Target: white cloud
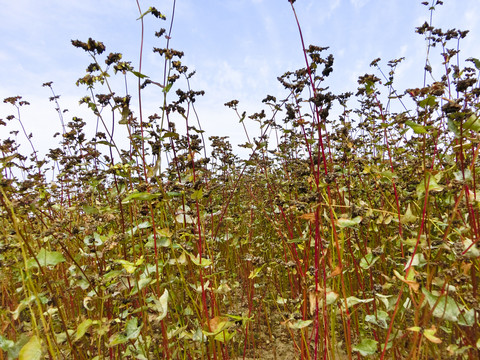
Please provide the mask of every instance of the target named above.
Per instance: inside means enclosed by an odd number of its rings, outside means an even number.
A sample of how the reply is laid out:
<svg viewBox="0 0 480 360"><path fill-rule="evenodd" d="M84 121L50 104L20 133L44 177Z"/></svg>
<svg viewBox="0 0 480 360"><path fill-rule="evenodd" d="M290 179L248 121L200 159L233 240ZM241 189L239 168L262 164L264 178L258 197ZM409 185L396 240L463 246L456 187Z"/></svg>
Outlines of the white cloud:
<svg viewBox="0 0 480 360"><path fill-rule="evenodd" d="M342 0L330 0L329 9L329 15L331 15L335 9L337 9L340 5L340 1Z"/></svg>
<svg viewBox="0 0 480 360"><path fill-rule="evenodd" d="M241 71L232 67L227 61L223 61L218 64L217 69L215 76L215 84L219 86L219 88L229 88L237 90L241 89L244 82L243 81L244 76Z"/></svg>
<svg viewBox="0 0 480 360"><path fill-rule="evenodd" d="M360 8L366 5L369 1L370 0L350 0L350 3L356 8Z"/></svg>
<svg viewBox="0 0 480 360"><path fill-rule="evenodd" d="M255 111L263 105L259 102L267 93L279 97L284 93L276 80L283 72L305 66L295 22L288 2L275 0L237 0L213 1L183 0L177 3L171 46L176 49L185 51L184 64L198 72L191 82L193 90L206 90L206 96L197 99L196 105L199 109L202 122L218 135L239 135L243 139L242 131L233 112L225 108L222 103L237 98L242 110ZM40 87L43 82L52 80L57 91L70 109L69 117L77 113L76 105L80 96L85 90L74 85L76 79L83 75L84 68L90 61L88 54L69 45L69 38L84 40L90 36L104 42L108 51L118 51L137 68L140 26L135 2L112 0L51 0L42 2L31 0L17 0L3 3L0 15L0 41L3 45L0 54L0 94L6 96L22 95L33 104L27 115L33 117L29 131L47 131L53 105L48 102L49 90ZM403 56L407 58L398 68L397 78L411 85L412 81L423 82L422 72L425 56L425 46L421 36L413 34L413 26L420 26L429 16L428 8L419 5L406 7L405 0L378 1L358 0L307 0L295 2L295 7L302 27L306 45L330 46L335 59L334 71L327 85L342 87L342 91L356 91L358 76L376 71L368 66L377 55L384 55L383 63L385 69L387 60ZM452 27L473 30L461 44L463 57L480 57L478 16L480 7L478 0L465 0L465 5L460 7L453 2L446 2L434 12L434 25L446 29ZM163 59L151 52L151 46L162 47L165 41L154 38L150 32L169 26L171 2L157 6L168 17L165 23L146 16L146 33L144 72L155 80L163 77ZM148 110L158 111L158 94L153 91L152 105L148 104ZM0 118L11 110L2 103ZM37 111L32 111L40 101L46 103ZM150 4L145 0L141 0L144 12ZM135 84L131 83L129 91L135 94ZM405 32L410 32L416 40L412 40ZM120 93L123 87L115 89Z"/></svg>

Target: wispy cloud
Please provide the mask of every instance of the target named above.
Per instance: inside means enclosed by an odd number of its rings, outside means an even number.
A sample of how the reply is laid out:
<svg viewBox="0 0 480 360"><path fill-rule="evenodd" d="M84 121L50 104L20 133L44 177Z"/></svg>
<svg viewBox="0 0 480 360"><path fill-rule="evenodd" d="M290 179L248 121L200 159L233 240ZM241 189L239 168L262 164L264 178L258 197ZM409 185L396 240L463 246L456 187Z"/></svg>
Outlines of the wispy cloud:
<svg viewBox="0 0 480 360"><path fill-rule="evenodd" d="M366 5L370 0L350 0L350 3L356 8L360 8Z"/></svg>
<svg viewBox="0 0 480 360"><path fill-rule="evenodd" d="M195 102L200 114L217 134L221 133L238 135L237 122L230 109L225 109L222 103L234 99L240 100L241 109L255 111L263 105L258 101L268 94L279 96L284 93L275 78L288 70L293 70L305 65L295 21L288 3L275 0L236 0L214 1L181 0L177 5L171 44L173 48L185 51L184 64L198 71L191 81L193 89L206 91L206 96ZM0 79L0 96L24 95L27 100L32 100L32 113L37 120L29 124L33 132L44 131L46 127L38 119L52 117L47 89L40 87L44 81L54 81L65 107L70 108L72 116L79 99L86 91L73 85L83 73L90 60L87 54L71 46L70 39L86 40L89 36L106 43L107 51L121 52L137 68L140 33L140 25L135 2L112 0L52 0L46 1L18 0L3 3L0 15ZM358 0L307 0L295 2L295 8L300 20L306 45L329 46L335 58L334 71L328 82L332 89L355 90L358 75L376 71L368 66L374 58L380 56L384 64L391 59L404 56L408 59L398 67L398 80L413 81L417 73L422 71L425 54L425 46L421 36L416 35L413 28L429 18L428 8L417 3L407 6L405 0L378 1ZM478 14L480 9L479 0L463 0L461 8L454 2L446 2L434 12L435 27L470 29L471 33L461 43L463 56L480 57ZM163 59L151 52L151 46L162 47L166 41L153 37L152 33L162 27L168 27L172 2L162 2L157 8L167 15L167 21L162 23L146 16L144 72L156 80L163 75ZM150 111L157 111L159 94L145 97L152 103L145 104ZM11 110L0 103L0 118ZM140 0L144 12L150 4ZM43 98L45 105L38 105ZM129 88L132 93L134 82Z"/></svg>

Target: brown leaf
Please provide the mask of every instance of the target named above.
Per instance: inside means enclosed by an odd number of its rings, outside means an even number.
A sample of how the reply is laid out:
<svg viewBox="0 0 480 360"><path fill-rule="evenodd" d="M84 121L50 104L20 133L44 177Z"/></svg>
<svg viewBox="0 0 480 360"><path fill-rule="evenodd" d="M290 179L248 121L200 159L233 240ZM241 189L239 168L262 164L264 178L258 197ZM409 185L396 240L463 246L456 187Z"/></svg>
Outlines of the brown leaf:
<svg viewBox="0 0 480 360"><path fill-rule="evenodd" d="M227 317L221 316L216 316L208 320L208 323L205 323L205 327L207 331L212 332L216 332L220 326L221 327L224 326L226 322L228 322L229 319Z"/></svg>
<svg viewBox="0 0 480 360"><path fill-rule="evenodd" d="M340 275L342 271L342 268L339 264L328 276L328 278L331 278Z"/></svg>
<svg viewBox="0 0 480 360"><path fill-rule="evenodd" d="M302 215L301 214L300 218L303 219L311 221L315 221L315 215L317 214L313 213L307 213Z"/></svg>
<svg viewBox="0 0 480 360"><path fill-rule="evenodd" d="M469 275L471 267L472 267L472 263L467 263L463 262L461 265L461 269L462 269L464 275Z"/></svg>
<svg viewBox="0 0 480 360"><path fill-rule="evenodd" d="M400 280L409 286L409 288L413 290L414 292L418 292L418 291L420 284L413 280L408 280L406 279L395 270L394 271L394 275Z"/></svg>

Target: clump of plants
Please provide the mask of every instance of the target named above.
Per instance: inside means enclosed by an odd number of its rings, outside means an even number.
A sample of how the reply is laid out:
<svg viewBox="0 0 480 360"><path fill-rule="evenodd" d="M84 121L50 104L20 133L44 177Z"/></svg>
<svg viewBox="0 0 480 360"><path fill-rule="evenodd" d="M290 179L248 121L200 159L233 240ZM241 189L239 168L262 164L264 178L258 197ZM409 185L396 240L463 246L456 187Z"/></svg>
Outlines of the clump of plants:
<svg viewBox="0 0 480 360"><path fill-rule="evenodd" d="M260 111L247 116L237 99L226 103L242 123L250 120L259 124L259 134L246 134L247 158L235 154L227 137L207 137L196 116L195 103L204 92L191 89L189 80L195 75L182 62L183 52L170 48L171 25L155 33L165 47L152 49L164 63L164 78L153 80L117 53L106 53L106 45L93 39L72 41L91 61L77 85L86 87L91 95L79 100L92 111L92 119L66 118L52 82L43 85L49 89L63 127L58 146L41 158L22 123L22 108L29 104L19 96L3 99L15 112L0 121L2 127L20 126L32 151L24 156L14 131L2 137L0 167L1 359L248 359L358 359L362 358L395 359L477 359L480 354L479 303L479 203L476 165L480 148L479 59L469 58L466 67L459 67L459 44L468 31L439 29L427 22L415 30L426 39L430 53L439 48L444 70L437 74L427 54L424 87L402 90L395 88L395 72L403 59L390 60L385 66L379 58L372 62L373 73L358 77L358 88L342 95L328 92L328 80L335 62L327 47L304 46L305 66L277 78L286 90L281 99L267 94ZM142 112L142 93L160 90L162 97L159 113L147 115ZM138 80L136 93L112 87L112 77ZM143 13L139 5L140 22L148 15L165 22L168 17L152 7ZM86 121L97 121L97 131L91 139L85 132ZM442 2L424 3L432 13ZM126 129L127 139L117 137L117 127ZM138 109L131 105L132 96L138 98ZM296 19L295 1L288 1ZM358 106L349 108L355 98Z"/></svg>

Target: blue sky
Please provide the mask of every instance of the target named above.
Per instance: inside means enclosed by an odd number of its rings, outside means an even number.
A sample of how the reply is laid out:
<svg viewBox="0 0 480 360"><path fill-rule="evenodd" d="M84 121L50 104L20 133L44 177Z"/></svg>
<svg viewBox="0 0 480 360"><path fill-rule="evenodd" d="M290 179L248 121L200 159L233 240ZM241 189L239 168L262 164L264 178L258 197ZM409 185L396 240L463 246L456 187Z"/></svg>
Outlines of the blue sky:
<svg viewBox="0 0 480 360"><path fill-rule="evenodd" d="M33 141L42 153L57 145L51 136L61 128L53 104L48 101L50 90L41 86L44 82L53 81L55 92L61 96L59 105L70 110L65 116L66 122L73 116L83 117L91 125L96 121L85 109L78 106L78 99L87 94L85 88L75 86L75 81L82 76L90 60L86 53L70 45L70 39L86 40L91 37L106 44L107 52L120 52L138 69L140 26L138 10L135 0L18 0L14 1L0 0L0 98L19 95L32 104L21 113L27 131L34 134ZM240 101L239 109L251 113L262 109L261 101L268 93L282 99L286 94L275 79L288 70L294 70L304 66L303 56L293 13L288 0L178 0L172 34L171 47L185 52L182 63L198 73L190 80L193 90L205 90L206 96L197 100L196 105L202 126L209 135L230 135L234 143L246 142L243 131L233 112L222 105L235 98ZM335 91L355 91L357 76L376 71L368 66L374 58L381 57L383 68L387 72L386 61L401 57L407 57L397 72L398 88L422 86L426 46L422 37L414 32L414 28L430 18L428 8L413 0L296 0L295 7L301 23L306 43L329 47L335 58L334 70L327 83ZM472 57L480 58L480 2L476 0L447 0L434 12L433 25L445 30L451 28L470 30L470 34L461 42L461 59ZM173 0L139 0L143 11L153 5L168 17L166 22L160 22L149 16L145 18L144 73L159 81L163 75L163 60L150 51L152 47L163 47L165 43L153 36L153 32L169 25ZM161 94L152 91L145 94L145 110L147 114L157 112ZM0 106L0 119L13 112L13 107L2 102ZM133 78L129 85L131 94L135 94L135 82ZM12 123L7 129L17 129L19 125ZM432 59L439 59L436 51Z"/></svg>

